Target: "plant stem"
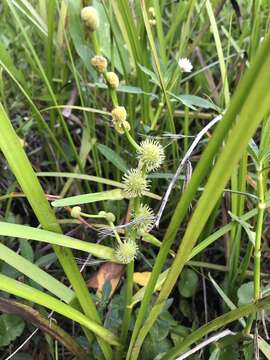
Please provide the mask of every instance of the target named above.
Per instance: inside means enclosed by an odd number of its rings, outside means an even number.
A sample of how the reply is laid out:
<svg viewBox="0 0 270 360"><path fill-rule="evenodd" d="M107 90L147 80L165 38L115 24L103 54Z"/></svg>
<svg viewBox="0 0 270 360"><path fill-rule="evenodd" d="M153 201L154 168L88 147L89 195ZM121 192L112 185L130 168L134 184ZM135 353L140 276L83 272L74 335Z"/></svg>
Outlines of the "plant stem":
<svg viewBox="0 0 270 360"><path fill-rule="evenodd" d="M261 263L260 265L261 257L261 239L263 228L263 224L264 214L266 206L265 201L264 183L263 170L263 162L259 162L257 169L258 178L257 185L257 191L258 203L257 208L258 210L257 215L256 234L255 238L254 255L254 269L253 282L254 286L253 293L253 299L255 303L260 299L261 295ZM251 314L248 319L246 327L244 330L244 334L249 334L251 330L254 318L254 314Z"/></svg>
<svg viewBox="0 0 270 360"><path fill-rule="evenodd" d="M260 285L261 281L260 276L261 265L260 267L261 253L261 239L263 227L263 223L265 208L266 207L265 202L264 184L263 173L263 165L264 164L260 163L257 172L258 172L257 195L259 200L258 205L258 210L256 230L255 244L254 253L254 301L257 301L260 297L261 293Z"/></svg>
<svg viewBox="0 0 270 360"><path fill-rule="evenodd" d="M129 325L132 311L132 307L130 305L132 300L133 290L133 281L134 265L134 261L133 261L127 265L126 270L126 286L125 303L125 307L123 321L121 332L120 339L122 346L118 351L116 355L116 360L121 360L123 356L124 346L127 340Z"/></svg>

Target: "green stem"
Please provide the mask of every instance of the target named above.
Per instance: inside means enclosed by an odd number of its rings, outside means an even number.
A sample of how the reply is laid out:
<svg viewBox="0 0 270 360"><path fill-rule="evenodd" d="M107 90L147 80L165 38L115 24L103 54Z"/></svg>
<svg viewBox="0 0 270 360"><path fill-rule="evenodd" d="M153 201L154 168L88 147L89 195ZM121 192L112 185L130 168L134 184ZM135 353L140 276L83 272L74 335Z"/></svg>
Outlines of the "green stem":
<svg viewBox="0 0 270 360"><path fill-rule="evenodd" d="M120 339L122 346L118 351L116 355L116 360L121 360L123 356L124 347L127 341L128 333L132 310L132 308L130 305L132 301L133 291L133 281L134 265L134 261L133 261L127 265L126 270L126 286L125 303L125 307L123 321L121 332Z"/></svg>
<svg viewBox="0 0 270 360"><path fill-rule="evenodd" d="M136 150L140 150L140 147L133 138L127 129L125 127L125 133L127 138L130 143Z"/></svg>
<svg viewBox="0 0 270 360"><path fill-rule="evenodd" d="M258 209L257 218L256 231L254 251L254 273L253 282L254 286L253 293L253 297L255 302L259 300L261 296L261 239L262 235L263 227L264 214L266 206L265 201L264 182L263 171L263 164L264 163L260 162L257 169L258 178L257 185L257 191L258 203L257 207ZM254 315L250 315L248 319L246 328L244 330L244 334L249 334L251 330L254 317Z"/></svg>
<svg viewBox="0 0 270 360"><path fill-rule="evenodd" d="M262 164L261 163L258 169L258 174L257 195L259 200L258 205L258 213L257 218L256 235L255 239L254 258L254 301L257 301L260 297L260 291L261 293L260 284L261 283L260 276L260 271L261 249L261 239L263 227L263 223L265 208L266 207L265 202L264 186Z"/></svg>

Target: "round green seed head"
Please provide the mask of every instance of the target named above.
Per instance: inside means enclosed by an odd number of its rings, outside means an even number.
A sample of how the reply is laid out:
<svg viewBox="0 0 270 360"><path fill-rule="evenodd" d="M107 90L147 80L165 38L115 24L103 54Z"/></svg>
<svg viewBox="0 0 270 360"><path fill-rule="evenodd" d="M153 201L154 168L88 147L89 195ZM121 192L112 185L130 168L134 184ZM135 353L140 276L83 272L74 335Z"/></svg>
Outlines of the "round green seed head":
<svg viewBox="0 0 270 360"><path fill-rule="evenodd" d="M73 218L79 218L81 213L81 207L77 206L76 206L71 209L71 213L70 213Z"/></svg>
<svg viewBox="0 0 270 360"><path fill-rule="evenodd" d="M121 123L125 121L127 117L127 113L125 107L121 106L117 106L112 110L111 114L113 119L113 122L117 123Z"/></svg>
<svg viewBox="0 0 270 360"><path fill-rule="evenodd" d="M138 251L138 246L135 241L134 241L130 239L126 239L120 244L119 244L115 250L115 255L117 259L120 263L127 264L131 262L136 259Z"/></svg>
<svg viewBox="0 0 270 360"><path fill-rule="evenodd" d="M155 217L153 210L147 205L141 203L137 210L132 213L132 221L136 222L132 226L132 228L136 231L138 236L141 236L150 231L154 225Z"/></svg>
<svg viewBox="0 0 270 360"><path fill-rule="evenodd" d="M117 89L119 85L119 79L116 73L112 72L107 72L106 74L106 78L109 85L112 89Z"/></svg>
<svg viewBox="0 0 270 360"><path fill-rule="evenodd" d="M110 212L106 213L106 219L108 222L112 222L113 223L114 222L116 218L114 214Z"/></svg>
<svg viewBox="0 0 270 360"><path fill-rule="evenodd" d="M140 165L145 168L146 171L150 171L155 170L159 168L163 162L165 158L164 150L162 146L157 141L150 139L146 139L145 141L141 142L140 147L138 151L138 158L140 162Z"/></svg>
<svg viewBox="0 0 270 360"><path fill-rule="evenodd" d="M145 176L141 171L140 169L130 169L123 177L123 182L125 186L123 190L124 195L128 198L139 197L143 196L143 192L144 192L149 190L148 185L148 181Z"/></svg>

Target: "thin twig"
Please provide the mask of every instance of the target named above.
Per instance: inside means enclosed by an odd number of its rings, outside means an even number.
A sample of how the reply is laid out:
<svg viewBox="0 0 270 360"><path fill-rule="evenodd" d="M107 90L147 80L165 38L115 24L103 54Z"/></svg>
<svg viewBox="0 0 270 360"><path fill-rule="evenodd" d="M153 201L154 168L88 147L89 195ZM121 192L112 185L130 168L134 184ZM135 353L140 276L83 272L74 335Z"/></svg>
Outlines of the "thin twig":
<svg viewBox="0 0 270 360"><path fill-rule="evenodd" d="M169 197L174 186L182 170L186 163L189 159L192 153L200 141L203 136L207 133L209 129L219 121L222 119L222 115L219 115L212 120L199 132L186 153L179 165L176 172L173 177L167 189L157 215L157 219L156 220L155 225L158 229L163 212L169 199Z"/></svg>
<svg viewBox="0 0 270 360"><path fill-rule="evenodd" d="M198 345L196 346L192 349L183 354L175 360L183 360L187 358L196 352L200 350L210 344L219 340L220 339L225 337L229 335L234 335L236 334L227 329L218 334L214 335L208 339L202 342Z"/></svg>

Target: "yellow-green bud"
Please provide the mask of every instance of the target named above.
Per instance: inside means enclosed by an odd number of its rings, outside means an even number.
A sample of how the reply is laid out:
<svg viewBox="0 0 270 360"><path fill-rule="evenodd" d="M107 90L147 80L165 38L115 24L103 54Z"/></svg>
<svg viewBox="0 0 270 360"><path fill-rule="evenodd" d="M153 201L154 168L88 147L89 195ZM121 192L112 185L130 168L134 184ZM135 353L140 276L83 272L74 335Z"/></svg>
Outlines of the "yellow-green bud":
<svg viewBox="0 0 270 360"><path fill-rule="evenodd" d="M152 19L150 19L149 22L150 25L155 26L156 24L156 20Z"/></svg>
<svg viewBox="0 0 270 360"><path fill-rule="evenodd" d="M112 222L112 224L115 220L116 219L114 214L110 212L106 213L106 219L108 222Z"/></svg>
<svg viewBox="0 0 270 360"><path fill-rule="evenodd" d="M102 56L98 55L95 55L91 60L91 64L96 68L99 73L104 73L106 71L108 63L107 62L106 58Z"/></svg>
<svg viewBox="0 0 270 360"><path fill-rule="evenodd" d="M152 15L150 16L155 17L156 16L154 7L149 7L148 11L149 15Z"/></svg>
<svg viewBox="0 0 270 360"><path fill-rule="evenodd" d="M115 129L118 133L122 135L123 134L125 133L125 128L128 132L130 129L130 123L129 125L128 121L124 120L126 121L124 121L121 123L116 123L114 124L115 128Z"/></svg>
<svg viewBox="0 0 270 360"><path fill-rule="evenodd" d="M116 73L112 72L107 72L106 74L106 78L109 85L112 89L117 89L119 85L119 79Z"/></svg>
<svg viewBox="0 0 270 360"><path fill-rule="evenodd" d="M84 7L81 11L81 18L87 27L92 31L94 31L98 29L100 22L98 14L95 8L91 6L86 6L88 7Z"/></svg>
<svg viewBox="0 0 270 360"><path fill-rule="evenodd" d="M129 131L130 129L130 125L126 119L127 117L127 113L125 108L121 106L117 106L117 107L113 109L111 113L113 120L114 125L117 132L121 134L122 134L126 131L125 130Z"/></svg>
<svg viewBox="0 0 270 360"><path fill-rule="evenodd" d="M77 206L76 206L71 209L71 213L70 213L73 218L79 218L81 214L81 207Z"/></svg>
<svg viewBox="0 0 270 360"><path fill-rule="evenodd" d="M107 213L105 211L101 211L97 214L100 216L106 218Z"/></svg>
<svg viewBox="0 0 270 360"><path fill-rule="evenodd" d="M125 107L121 106L117 106L112 110L111 114L114 122L118 122L121 123L125 121L127 117L127 113Z"/></svg>

